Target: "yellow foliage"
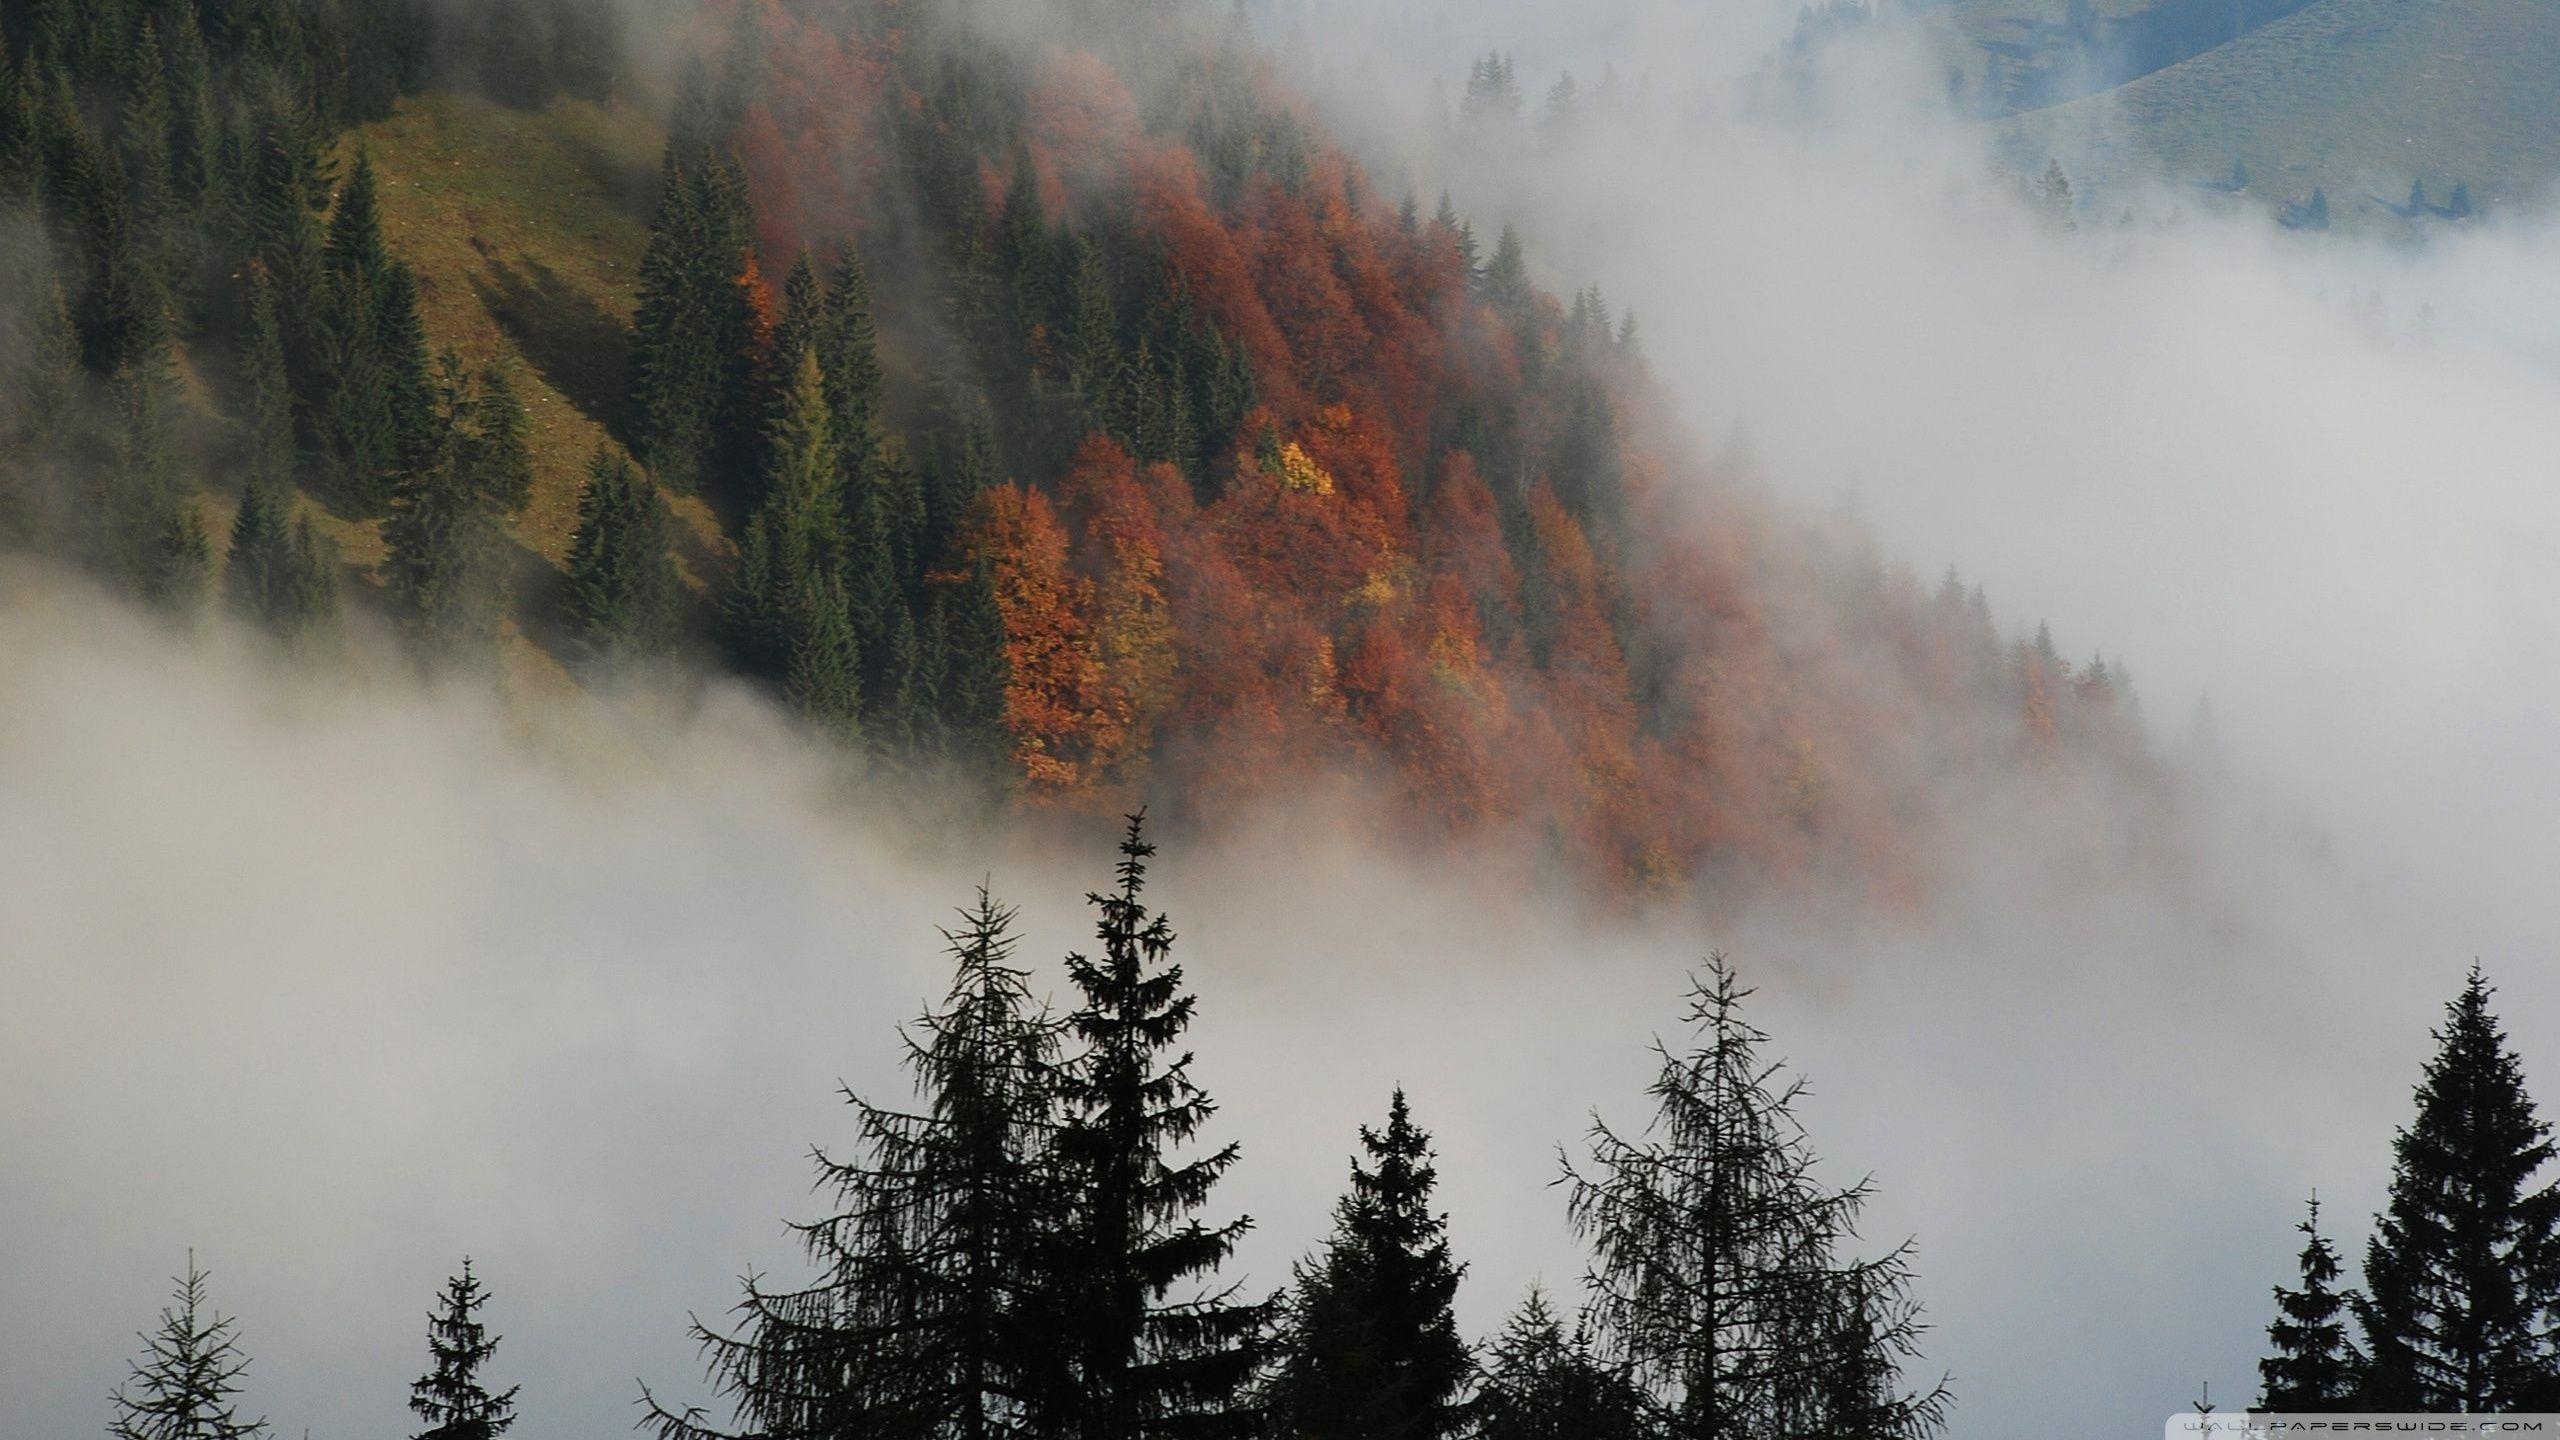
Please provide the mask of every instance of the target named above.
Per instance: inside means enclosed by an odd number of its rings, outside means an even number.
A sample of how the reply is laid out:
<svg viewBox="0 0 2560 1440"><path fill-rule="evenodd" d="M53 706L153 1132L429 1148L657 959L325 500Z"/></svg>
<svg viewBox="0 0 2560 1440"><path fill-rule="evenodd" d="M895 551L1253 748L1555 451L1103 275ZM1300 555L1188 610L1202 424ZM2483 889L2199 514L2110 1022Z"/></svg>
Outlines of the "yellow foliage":
<svg viewBox="0 0 2560 1440"><path fill-rule="evenodd" d="M1280 458L1280 478L1283 485L1291 491L1324 495L1334 494L1333 478L1314 461L1300 445L1293 441L1282 446Z"/></svg>

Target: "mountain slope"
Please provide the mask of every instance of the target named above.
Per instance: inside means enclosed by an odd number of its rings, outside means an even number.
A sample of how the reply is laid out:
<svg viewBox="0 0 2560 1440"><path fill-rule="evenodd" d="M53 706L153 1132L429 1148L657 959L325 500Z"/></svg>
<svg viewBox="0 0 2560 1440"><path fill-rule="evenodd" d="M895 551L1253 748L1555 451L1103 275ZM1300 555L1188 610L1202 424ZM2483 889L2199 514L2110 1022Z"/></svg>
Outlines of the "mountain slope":
<svg viewBox="0 0 2560 1440"><path fill-rule="evenodd" d="M2343 223L2371 192L2399 200L2417 180L2439 201L2461 182L2481 207L2529 201L2560 173L2560 5L2547 0L2321 0L2227 44L2111 90L2003 122L2020 142L2080 158L2078 172L2102 181L2150 165L2181 179L2219 179L2238 161L2249 170L2253 193L2272 201L2295 200L2323 187Z"/></svg>
<svg viewBox="0 0 2560 1440"><path fill-rule="evenodd" d="M670 87L598 76L493 102L453 92L448 53L489 53L433 6L405 6L416 27L355 26L322 56L272 55L273 35L228 27L166 108L146 18L126 11L85 50L31 36L0 111L0 186L69 230L76 248L39 381L73 395L0 430L0 480L26 497L20 532L176 612L215 592L286 637L319 620L321 551L273 518L311 511L337 542L360 607L385 611L422 659L477 661L495 630L509 674L569 684L660 648L675 625L868 764L1040 805L1210 819L1345 790L1430 840L1499 833L1621 892L1827 880L1895 904L1924 896L1946 826L1985 792L2093 784L2120 807L2163 793L2118 671L1999 636L1981 593L1888 566L1850 523L1795 513L1697 453L1607 302L1540 292L1519 239L1381 190L1218 7L1080 0L1038 18L969 0L705 0L663 125L632 102ZM600 488L576 583L563 583L586 465L599 453L649 468ZM319 127L264 82L280 72L342 97ZM648 648L626 653L606 625L645 611ZM125 219L119 177L163 198ZM255 495L247 523L188 516ZM192 118L219 105L234 116L224 145ZM184 404L194 444L165 423Z"/></svg>

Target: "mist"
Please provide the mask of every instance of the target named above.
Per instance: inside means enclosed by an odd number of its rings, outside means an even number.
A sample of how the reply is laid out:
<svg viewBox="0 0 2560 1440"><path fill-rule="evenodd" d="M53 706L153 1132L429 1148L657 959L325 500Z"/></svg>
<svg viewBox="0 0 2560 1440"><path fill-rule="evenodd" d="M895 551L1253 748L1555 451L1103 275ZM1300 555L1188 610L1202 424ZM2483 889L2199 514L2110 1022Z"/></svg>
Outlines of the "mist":
<svg viewBox="0 0 2560 1440"><path fill-rule="evenodd" d="M1651 1035L1673 1036L1684 972L1720 947L1760 989L1752 1015L1815 1088L1805 1116L1835 1179L1876 1178L1868 1249L1916 1235L1931 1366L1952 1371L1964 1435L2151 1426L2196 1395L2246 1396L2302 1196L2316 1186L2354 1257L2440 1003L2479 957L2532 1079L2560 1085L2552 801L2560 796L2560 216L2507 211L2425 246L2282 235L2260 213L2216 213L2168 183L2087 194L2069 231L2020 200L1986 134L1939 113L1929 58L1889 27L1833 54L1812 106L1781 120L1736 98L1793 18L1783 8L1445 11L1411 5L1359 28L1312 9L1267 22L1327 101L1384 174L1451 191L1482 234L1519 224L1543 281L1634 307L1655 373L1694 433L1799 507L1851 506L1894 559L1984 582L2003 620L2130 663L2154 733L2205 798L2171 873L2069 869L2049 828L2108 817L1989 808L1947 831L1947 889L1920 918L1866 918L1817 896L1625 915L1533 878L1507 847L1426 856L1384 848L1354 809L1271 811L1169 847L1155 877L1202 1001L1199 1074L1246 1157L1212 1209L1258 1220L1234 1274L1268 1291L1321 1236L1355 1133L1402 1083L1437 1142L1470 1333L1487 1334L1533 1281L1569 1294L1581 1269L1552 1180L1593 1111L1637 1123ZM853 1138L835 1083L898 1097L895 1033L946 981L934 931L983 879L1022 910L1036 988L1055 990L1113 838L1104 816L989 829L871 792L743 688L523 702L382 667L318 676L219 626L185 636L13 556L0 576L0 1132L1 1291L0 1406L12 1434L88 1431L191 1246L250 1351L248 1410L322 1437L401 1431L431 1292L467 1252L488 1280L528 1439L624 1433L642 1378L672 1399L706 1399L684 1321L724 1309L742 1271L796 1266L782 1220L815 1214L806 1149ZM1645 103L1492 168L1436 130L1428 97L1489 47L1512 50L1533 107L1555 73L1612 67Z"/></svg>
<svg viewBox="0 0 2560 1440"><path fill-rule="evenodd" d="M1799 505L1851 507L1903 564L1984 582L2005 625L2050 624L2072 654L2129 664L2155 734L2217 798L2229 921L2196 925L2197 905L2100 887L2097 916L1990 907L1958 943L1999 978L1947 1005L1995 1007L2017 1021L2008 1040L1950 1063L1966 1096L2020 1092L1967 1182L2017 1210L2003 1227L1922 1228L1930 1284L1973 1434L2038 1434L2059 1413L2148 1426L2211 1381L2224 1404L2246 1400L2301 1196L2317 1186L2354 1263L2435 1008L2478 957L2534 1077L2556 1083L2552 802L2559 797L2554 461L2560 449L2560 215L2515 207L2418 243L2376 224L2341 236L2285 234L2264 208L2219 206L2165 174L2082 192L2070 229L2035 211L2009 169L2074 168L2112 136L2027 155L1945 112L1936 55L1892 14L1820 53L1798 105L1770 106L1765 76L1782 7L1738 7L1714 43L1678 48L1649 6L1603 6L1570 33L1540 33L1542 7L1500 6L1434 33L1454 54L1398 42L1395 22L1303 54L1308 83L1367 117L1374 164L1453 191L1482 234L1518 224L1551 287L1596 283L1638 313L1648 357L1684 415ZM1539 138L1486 146L1403 104L1488 49L1509 48L1531 108L1558 72L1651 77L1649 101ZM2050 1164L2058 1147L2079 1158L2004 1191L1991 1171ZM1816 1035L1875 1037L1848 1011L1811 1017ZM1967 1345L1976 1305L2001 1310L1999 1344ZM2107 1093L2145 1070L2158 1101L2133 1107ZM2017 1243L1951 1254L1985 1232ZM1888 1194L1913 1180L1884 1164Z"/></svg>

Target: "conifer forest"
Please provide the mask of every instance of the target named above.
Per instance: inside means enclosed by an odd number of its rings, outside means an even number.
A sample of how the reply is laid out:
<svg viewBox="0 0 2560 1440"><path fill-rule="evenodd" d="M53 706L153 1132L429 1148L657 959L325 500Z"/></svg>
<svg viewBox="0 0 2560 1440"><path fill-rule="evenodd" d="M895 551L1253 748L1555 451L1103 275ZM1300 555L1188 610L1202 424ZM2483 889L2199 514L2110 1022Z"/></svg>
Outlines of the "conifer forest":
<svg viewBox="0 0 2560 1440"><path fill-rule="evenodd" d="M2531 1088L2560 1083L2560 146L2560 26L2464 0L2247 6L1843 0L0 0L0 1436L8 1440L1846 1440L2156 1434L2179 1415L2560 1414L2560 1152Z"/></svg>

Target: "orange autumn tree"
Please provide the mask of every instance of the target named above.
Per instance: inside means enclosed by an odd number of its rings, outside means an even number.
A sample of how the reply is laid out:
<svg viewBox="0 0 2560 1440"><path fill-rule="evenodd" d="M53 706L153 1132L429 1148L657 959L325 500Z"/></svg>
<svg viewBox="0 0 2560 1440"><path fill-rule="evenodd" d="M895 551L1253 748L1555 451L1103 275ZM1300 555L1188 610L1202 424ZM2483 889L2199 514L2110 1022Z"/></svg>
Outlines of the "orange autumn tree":
<svg viewBox="0 0 2560 1440"><path fill-rule="evenodd" d="M1069 570L1067 537L1046 495L1007 484L985 492L976 503L959 546L968 563L986 565L1004 630L1004 653L1009 673L1004 699L1004 721L1014 740L1014 758L1027 791L1035 797L1055 798L1084 784L1096 756L1112 743L1097 701L1101 678L1099 653L1084 614L1088 585Z"/></svg>

